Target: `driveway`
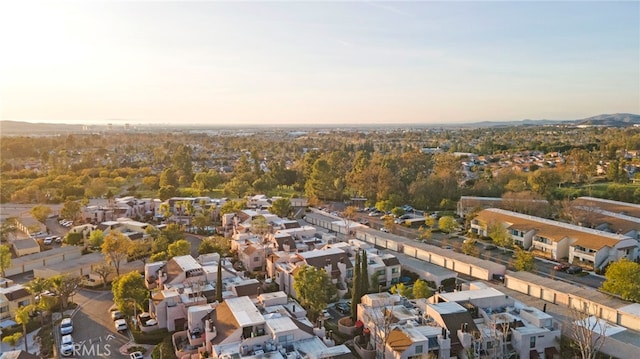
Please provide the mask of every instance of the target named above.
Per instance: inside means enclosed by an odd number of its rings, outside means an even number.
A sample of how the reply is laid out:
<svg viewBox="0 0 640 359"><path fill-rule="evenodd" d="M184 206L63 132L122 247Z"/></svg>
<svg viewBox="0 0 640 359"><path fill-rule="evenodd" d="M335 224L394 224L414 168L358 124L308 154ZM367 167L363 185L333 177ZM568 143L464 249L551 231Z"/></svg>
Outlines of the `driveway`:
<svg viewBox="0 0 640 359"><path fill-rule="evenodd" d="M120 333L116 332L112 321L108 313L109 308L113 303L113 296L111 291L103 291L81 290L74 297L74 301L79 304L79 308L72 317L73 321L74 329L72 336L76 345L76 350L74 354L67 357L78 358L128 358L119 352L120 348L131 340L129 332ZM59 330L56 326L55 332L55 341L59 349L60 337Z"/></svg>

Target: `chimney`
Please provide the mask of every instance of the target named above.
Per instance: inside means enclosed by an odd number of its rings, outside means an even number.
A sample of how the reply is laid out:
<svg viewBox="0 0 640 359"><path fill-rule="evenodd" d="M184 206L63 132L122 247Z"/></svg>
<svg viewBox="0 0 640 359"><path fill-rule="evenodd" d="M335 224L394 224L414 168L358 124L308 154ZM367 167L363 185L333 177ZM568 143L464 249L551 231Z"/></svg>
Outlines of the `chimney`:
<svg viewBox="0 0 640 359"><path fill-rule="evenodd" d="M543 312L546 313L547 304L545 303L544 302L543 308Z"/></svg>

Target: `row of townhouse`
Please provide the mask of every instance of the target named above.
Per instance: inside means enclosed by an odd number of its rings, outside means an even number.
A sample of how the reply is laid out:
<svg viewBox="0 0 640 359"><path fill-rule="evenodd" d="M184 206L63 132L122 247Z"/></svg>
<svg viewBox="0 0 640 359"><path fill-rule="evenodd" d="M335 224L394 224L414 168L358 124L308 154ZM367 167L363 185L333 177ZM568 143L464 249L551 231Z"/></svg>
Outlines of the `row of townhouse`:
<svg viewBox="0 0 640 359"><path fill-rule="evenodd" d="M558 342L561 335L561 326L552 316L536 308L529 307L497 290L479 282L472 282L463 290L447 293L437 293L430 298L410 301L397 295L392 295L386 292L365 295L358 307L358 321L363 327L363 335L355 340L356 348L362 354L371 353L370 357L389 359L404 359L427 356L435 358L447 358L516 357L524 359L559 357Z"/></svg>
<svg viewBox="0 0 640 359"><path fill-rule="evenodd" d="M497 223L507 229L515 244L526 250L535 250L541 255L557 261L568 259L569 263L584 265L596 269L601 269L611 262L624 258L635 260L638 256L638 241L628 235L611 233L518 213L499 209L484 209L471 222L471 232L481 236L487 236L492 224Z"/></svg>
<svg viewBox="0 0 640 359"><path fill-rule="evenodd" d="M401 264L396 257L388 253L382 254L371 245L353 238L349 242L344 242L328 245L324 248L300 253L276 252L268 258L268 274L282 291L295 298L296 294L294 289L295 275L303 266L311 266L325 269L338 290L338 296L342 296L347 293L353 279L355 260L355 251L366 251L368 276L370 283L378 283L379 289L388 289L393 285L399 283L401 275Z"/></svg>
<svg viewBox="0 0 640 359"><path fill-rule="evenodd" d="M175 257L165 262L148 263L145 267L146 286L153 291L149 303L149 313L143 313L145 319L141 323L141 330L148 331L163 328L177 332L172 336L177 357L207 352L218 358L236 358L271 353L275 357L299 357L300 353L313 353L312 359L327 355L337 358L351 358L351 351L345 346L336 346L329 334L322 326L316 326L306 318L306 312L302 306L283 292L261 293L262 286L257 280L244 278L241 272L235 271L229 262L214 254L194 258L190 256ZM215 299L216 288L223 285L223 303L218 303ZM218 260L222 271L222 283L217 283Z"/></svg>

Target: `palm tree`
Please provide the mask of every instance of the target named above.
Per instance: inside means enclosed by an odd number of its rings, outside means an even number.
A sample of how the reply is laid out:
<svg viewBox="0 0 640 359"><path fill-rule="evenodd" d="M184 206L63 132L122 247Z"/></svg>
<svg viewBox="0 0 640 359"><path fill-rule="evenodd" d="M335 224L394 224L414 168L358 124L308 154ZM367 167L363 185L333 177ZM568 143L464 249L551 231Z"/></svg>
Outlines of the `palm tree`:
<svg viewBox="0 0 640 359"><path fill-rule="evenodd" d="M29 321L30 315L35 309L35 305L29 305L18 308L15 315L15 319L16 323L21 324L23 329L23 333L25 350L28 354L27 325Z"/></svg>

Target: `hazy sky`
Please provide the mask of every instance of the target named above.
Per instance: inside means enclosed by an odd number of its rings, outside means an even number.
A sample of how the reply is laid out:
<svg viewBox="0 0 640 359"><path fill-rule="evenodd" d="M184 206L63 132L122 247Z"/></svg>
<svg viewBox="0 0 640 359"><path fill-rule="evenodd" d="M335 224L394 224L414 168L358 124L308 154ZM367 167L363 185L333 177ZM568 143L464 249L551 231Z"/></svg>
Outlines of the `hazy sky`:
<svg viewBox="0 0 640 359"><path fill-rule="evenodd" d="M617 2L397 2L301 2L151 2L77 2L8 0L0 2L0 119L37 122L92 123L121 119L131 123L287 124L358 123L440 123L532 119L576 119L604 113L626 112L640 113L640 1Z"/></svg>

